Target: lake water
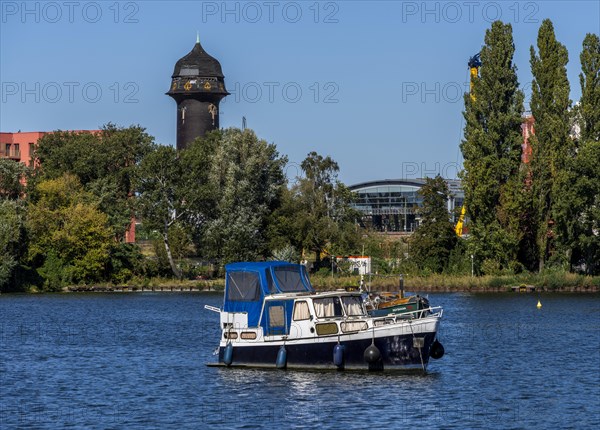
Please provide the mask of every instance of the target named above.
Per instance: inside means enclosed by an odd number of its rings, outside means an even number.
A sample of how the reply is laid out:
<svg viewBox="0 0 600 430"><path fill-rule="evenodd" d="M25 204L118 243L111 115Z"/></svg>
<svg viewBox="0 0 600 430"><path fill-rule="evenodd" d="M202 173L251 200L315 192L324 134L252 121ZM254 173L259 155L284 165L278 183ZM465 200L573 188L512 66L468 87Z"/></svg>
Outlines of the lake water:
<svg viewBox="0 0 600 430"><path fill-rule="evenodd" d="M440 360L431 360L428 374L276 371L206 368L219 339L217 314L203 309L205 304L220 306L222 295L197 293L127 293L115 294L0 295L0 428L121 428L134 429L201 428L403 428L596 428L600 428L600 295L464 294L430 294L431 304L445 307L440 337L447 354ZM539 297L544 308L535 309Z"/></svg>

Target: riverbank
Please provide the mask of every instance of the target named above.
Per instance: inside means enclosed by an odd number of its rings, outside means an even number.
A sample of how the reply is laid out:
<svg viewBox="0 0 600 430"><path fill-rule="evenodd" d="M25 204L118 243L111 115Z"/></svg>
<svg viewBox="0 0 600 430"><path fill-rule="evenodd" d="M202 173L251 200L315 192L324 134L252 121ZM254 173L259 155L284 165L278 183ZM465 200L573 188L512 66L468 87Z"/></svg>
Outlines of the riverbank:
<svg viewBox="0 0 600 430"><path fill-rule="evenodd" d="M500 293L511 292L554 292L577 293L600 293L600 278L560 272L549 272L551 273L495 276L481 276L477 277L449 275L404 276L404 287L405 291L430 293L437 292ZM122 285L106 284L66 286L61 292L216 292L222 292L224 288L224 279L180 280L165 278L153 278L149 279L139 279ZM360 276L323 276L313 275L310 280L318 291L346 288L359 288ZM365 278L366 288L372 291L397 291L399 287L399 275L373 276L370 280ZM26 293L40 293L45 292L31 287Z"/></svg>
<svg viewBox="0 0 600 430"><path fill-rule="evenodd" d="M475 293L504 293L511 292L522 293L545 292L576 293L600 293L600 288L593 286L586 287L580 286L562 286L551 289L547 287L537 287L530 285L520 285L516 286L494 287L485 286L481 287L436 286L405 287L405 290L418 293L458 293L462 292ZM68 287L62 292L87 292L106 293L149 292L223 292L223 287L200 286L194 285L185 286L181 285L172 286L140 287L118 286L78 286ZM398 285L371 287L371 291L378 292L393 292L398 291ZM316 291L326 291L331 288L315 286ZM352 286L346 286L343 288L356 288Z"/></svg>
<svg viewBox="0 0 600 430"><path fill-rule="evenodd" d="M539 274L528 273L516 275L490 276L480 276L476 277L466 276L433 274L428 276L404 276L404 287L405 291L426 292L475 292L487 293L500 292L559 292L592 293L600 292L600 277L593 277L569 273L557 272L548 272ZM350 286L358 287L360 280L359 276L336 277L323 277L313 276L311 279L316 288L324 290L342 288ZM397 291L399 287L399 275L393 276L373 276L371 280L365 279L366 287L373 291Z"/></svg>

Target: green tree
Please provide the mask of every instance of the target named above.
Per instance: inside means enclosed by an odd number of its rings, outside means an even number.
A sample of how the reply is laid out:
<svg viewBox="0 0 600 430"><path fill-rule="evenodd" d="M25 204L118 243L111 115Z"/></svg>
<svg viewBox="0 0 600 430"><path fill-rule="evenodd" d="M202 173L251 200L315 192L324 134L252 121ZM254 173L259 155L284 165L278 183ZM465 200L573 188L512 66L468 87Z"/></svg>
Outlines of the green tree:
<svg viewBox="0 0 600 430"><path fill-rule="evenodd" d="M293 248L299 251L302 250L303 244L301 235L298 230L296 217L300 210L300 202L294 190L287 187L283 187L280 198L280 203L269 216L267 227L268 246L272 253L275 251L289 248Z"/></svg>
<svg viewBox="0 0 600 430"><path fill-rule="evenodd" d="M68 174L56 179L43 181L37 184L36 189L37 200L30 205L27 217L27 227L30 239L28 254L29 260L45 280L45 288L56 290L68 283L88 283L102 280L109 260L109 254L112 238L107 216L98 209L96 198L84 190L76 177Z"/></svg>
<svg viewBox="0 0 600 430"><path fill-rule="evenodd" d="M275 145L258 138L252 130L241 130L232 128L218 132L218 141L211 159L210 179L217 197L214 217L207 222L203 249L207 257L224 262L239 260L252 260L269 257L271 253L269 248L268 223L274 210L279 206L285 184L283 170L288 158L279 155Z"/></svg>
<svg viewBox="0 0 600 430"><path fill-rule="evenodd" d="M420 268L437 273L442 272L448 265L450 255L458 240L447 209L447 202L450 195L446 181L438 175L434 179L428 178L419 193L423 198L423 204L419 211L421 221L419 226L411 238L411 257Z"/></svg>
<svg viewBox="0 0 600 430"><path fill-rule="evenodd" d="M579 127L580 125L581 134L580 139L583 145L589 142L598 142L600 139L600 36L588 33L583 42L583 49L580 56L582 71L579 76L582 94L579 107L580 119Z"/></svg>
<svg viewBox="0 0 600 430"><path fill-rule="evenodd" d="M577 138L578 151L571 164L570 186L567 190L566 198L562 200L565 204L562 212L566 214L573 246L571 265L584 269L589 275L596 275L600 273L600 198L600 129L600 38L594 34L587 34L583 43L583 49L580 56L582 71L580 78L582 96L577 110L576 125L580 130L580 134Z"/></svg>
<svg viewBox="0 0 600 430"><path fill-rule="evenodd" d="M34 154L38 167L30 187L34 193L36 183L43 180L58 178L65 174L75 175L86 190L95 195L98 199L100 210L107 214L115 238L119 241L123 240L126 231L134 215L134 199L133 178L140 162L151 149L153 138L146 133L144 127L134 126L126 128L118 127L110 123L102 127L99 133L64 132L59 131L45 135L38 143Z"/></svg>
<svg viewBox="0 0 600 430"><path fill-rule="evenodd" d="M299 178L291 190L295 211L292 215L292 221L295 243L304 250L314 252L316 261L314 268L318 269L321 265L321 254L341 255L358 250L360 238L355 223L357 215L350 205L354 198L352 193L338 178L339 166L330 156L324 157L313 151L306 158L300 165L306 177Z"/></svg>
<svg viewBox="0 0 600 430"><path fill-rule="evenodd" d="M574 250L572 258L572 264L583 268L587 274L594 275L600 274L600 165L600 141L590 141L581 147L574 162L573 179L571 191L567 196L572 198L567 202L573 224Z"/></svg>
<svg viewBox="0 0 600 430"><path fill-rule="evenodd" d="M131 243L113 242L109 250L110 260L107 269L107 279L109 279L115 284L120 284L128 282L134 275L144 275L144 258L139 247Z"/></svg>
<svg viewBox="0 0 600 430"><path fill-rule="evenodd" d="M182 277L181 269L177 266L171 249L170 232L173 227L181 223L183 217L187 216L191 208L187 203L194 188L187 188L192 184L186 184L185 170L180 162L177 151L172 146L161 146L157 145L152 152L145 157L141 163L137 178L137 187L138 194L137 209L145 228L156 230L160 233L170 267L174 275L178 278Z"/></svg>
<svg viewBox="0 0 600 430"><path fill-rule="evenodd" d="M15 289L16 285L12 282L15 272L26 249L27 242L24 225L26 210L26 203L18 198L23 197L23 180L28 170L25 165L12 160L0 158L0 220L3 220L0 224L0 289Z"/></svg>
<svg viewBox="0 0 600 430"><path fill-rule="evenodd" d="M26 243L25 224L26 208L23 201L0 199L0 231L0 290L7 289L15 289L16 285L11 285L14 273L26 251Z"/></svg>
<svg viewBox="0 0 600 430"><path fill-rule="evenodd" d="M575 145L569 134L571 126L569 109L571 104L569 97L570 89L566 69L568 61L568 52L564 45L557 41L552 22L546 18L539 29L537 41L538 52L531 46L530 60L533 77L532 86L531 109L535 122L535 135L531 138L532 154L531 162L533 203L536 210L535 228L539 253L539 270L552 258L559 264L569 262L571 251L569 218L565 210L569 202L564 201L570 187L569 164L575 154Z"/></svg>
<svg viewBox="0 0 600 430"><path fill-rule="evenodd" d="M8 159L0 158L0 199L17 199L22 196L24 190L23 181L29 169L24 164Z"/></svg>
<svg viewBox="0 0 600 430"><path fill-rule="evenodd" d="M173 147L167 146L155 145L152 150L142 161L137 172L136 187L138 194L137 209L145 228L159 232L171 270L176 277L181 278L183 274L175 259L185 256L190 241L178 239L194 236L198 238L207 221L211 219L215 202L215 194L209 179L211 164L210 155L214 148L214 136L196 141L185 150L179 153ZM173 249L173 244L181 244Z"/></svg>
<svg viewBox="0 0 600 430"><path fill-rule="evenodd" d="M514 46L511 25L496 21L486 33L485 42L480 54L482 64L479 77L473 80L473 95L465 94L465 136L460 146L464 160L464 169L460 175L463 181L470 233L469 252L480 262L489 260L503 267L510 267L516 259L521 234L517 225L510 220L520 219L520 214L514 212L516 206L514 202L523 184L519 171L522 139L521 128L523 105L523 94L518 88L516 67L513 63Z"/></svg>

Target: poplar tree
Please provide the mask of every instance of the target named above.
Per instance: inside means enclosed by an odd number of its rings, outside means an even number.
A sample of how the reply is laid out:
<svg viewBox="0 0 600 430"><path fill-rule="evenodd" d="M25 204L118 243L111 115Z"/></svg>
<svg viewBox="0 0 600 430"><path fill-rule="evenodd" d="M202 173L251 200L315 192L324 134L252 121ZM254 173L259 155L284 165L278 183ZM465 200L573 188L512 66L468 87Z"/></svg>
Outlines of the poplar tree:
<svg viewBox="0 0 600 430"><path fill-rule="evenodd" d="M521 128L523 105L523 94L519 89L516 68L513 62L514 46L511 25L496 21L486 33L484 45L480 53L481 65L479 77L474 78L472 94L465 94L465 135L461 145L465 169L461 172L470 231L469 252L474 255L478 266L505 268L511 267L516 259L520 235L518 225L519 221L518 206L515 202L523 184L519 171L522 139Z"/></svg>
<svg viewBox="0 0 600 430"><path fill-rule="evenodd" d="M578 145L578 151L573 164L571 195L569 201L569 207L571 211L569 218L573 224L573 240L575 244L571 263L591 275L600 274L600 215L600 38L595 34L587 34L583 42L583 49L580 56L582 72L579 76L582 96L577 111L575 126L579 131L579 135L575 135Z"/></svg>
<svg viewBox="0 0 600 430"><path fill-rule="evenodd" d="M571 105L566 67L568 60L568 53L566 47L557 41L552 22L546 18L538 31L537 43L538 53L532 45L530 51L530 62L533 76L531 104L531 109L535 122L535 133L531 140L532 154L531 164L533 204L536 210L535 228L538 248L538 266L540 270L551 260L556 264L562 264L569 260L571 251L569 218L564 210L569 204L566 200L569 185L569 164L575 153L575 146L569 134L571 128L569 109Z"/></svg>
<svg viewBox="0 0 600 430"><path fill-rule="evenodd" d="M579 108L580 120L579 125L581 134L580 139L583 145L588 143L600 141L600 36L588 33L583 42L583 49L580 56L582 71L579 76L582 94Z"/></svg>

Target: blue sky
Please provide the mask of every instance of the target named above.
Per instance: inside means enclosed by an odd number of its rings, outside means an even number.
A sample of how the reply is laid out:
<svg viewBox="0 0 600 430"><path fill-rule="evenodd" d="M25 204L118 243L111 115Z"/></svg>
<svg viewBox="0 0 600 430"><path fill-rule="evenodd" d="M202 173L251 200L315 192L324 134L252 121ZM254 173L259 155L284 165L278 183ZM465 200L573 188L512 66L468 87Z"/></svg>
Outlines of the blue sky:
<svg viewBox="0 0 600 430"><path fill-rule="evenodd" d="M462 93L468 86L467 59L481 48L485 31L496 17L513 25L519 80L529 99L530 87L529 47L535 42L541 20L552 19L559 41L568 47L570 61L568 67L572 100L579 100L580 47L586 32L600 33L600 1L447 1L329 1L185 2L169 1L27 2L2 0L0 26L1 131L40 131L60 129L94 129L109 121L124 126L140 124L162 144L175 145L175 102L166 95L175 62L193 48L198 30L204 49L221 62L228 90L232 93L221 105L221 126L241 126L243 116L260 137L277 144L279 151L289 157L288 175L293 176L308 151L330 155L341 165L340 179L349 184L376 179L441 175L454 178L461 159L458 147L464 126Z"/></svg>

